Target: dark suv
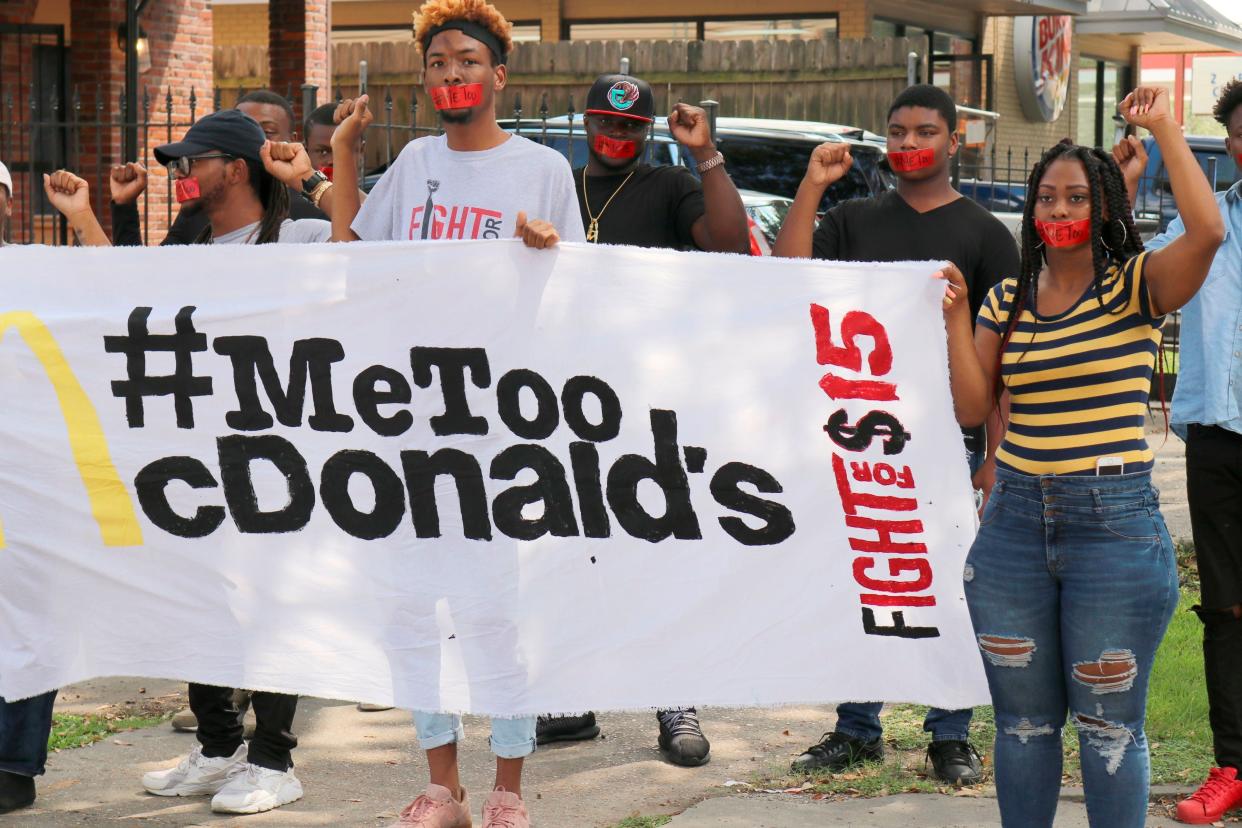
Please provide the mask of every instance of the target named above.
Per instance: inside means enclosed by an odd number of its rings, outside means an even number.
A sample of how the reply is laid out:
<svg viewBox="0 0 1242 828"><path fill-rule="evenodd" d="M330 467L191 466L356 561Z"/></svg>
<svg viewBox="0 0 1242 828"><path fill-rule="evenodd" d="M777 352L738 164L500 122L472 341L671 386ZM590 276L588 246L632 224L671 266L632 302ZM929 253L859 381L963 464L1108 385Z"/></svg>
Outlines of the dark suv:
<svg viewBox="0 0 1242 828"><path fill-rule="evenodd" d="M1136 218L1159 219L1159 231L1164 231L1177 213L1160 149L1151 136L1142 140L1148 155L1148 164L1141 181L1134 209ZM1214 187L1218 193L1229 189L1238 177L1238 169L1233 158L1225 151L1225 138L1210 136L1186 136L1186 140L1209 181L1215 176ZM1214 170L1211 159L1215 159Z"/></svg>
<svg viewBox="0 0 1242 828"><path fill-rule="evenodd" d="M891 187L891 175L882 163L885 155L883 138L856 128L810 122L770 121L763 119L718 118L716 126L716 144L724 156L731 177L738 188L793 198L804 175L813 149L823 142L845 142L850 144L854 163L848 175L828 189L819 208L820 213L841 201L876 195ZM587 144L580 114L547 119L500 120L502 128L555 148L577 168L587 159ZM673 139L663 118L658 118L650 130L645 160L653 165L680 164L694 171L694 162L688 151Z"/></svg>

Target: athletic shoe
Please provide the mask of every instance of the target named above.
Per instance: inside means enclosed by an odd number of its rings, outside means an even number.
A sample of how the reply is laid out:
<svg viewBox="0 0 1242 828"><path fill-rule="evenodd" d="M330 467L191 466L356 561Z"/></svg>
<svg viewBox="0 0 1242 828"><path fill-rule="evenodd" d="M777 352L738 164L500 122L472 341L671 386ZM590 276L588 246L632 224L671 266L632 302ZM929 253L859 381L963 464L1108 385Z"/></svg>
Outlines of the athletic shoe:
<svg viewBox="0 0 1242 828"><path fill-rule="evenodd" d="M232 778L245 772L247 764L247 750L245 745L240 745L232 756L211 758L203 757L201 745L195 745L191 752L174 767L166 770L149 772L143 775L142 785L149 793L161 796L189 796L214 794L221 790Z"/></svg>
<svg viewBox="0 0 1242 828"><path fill-rule="evenodd" d="M6 813L30 806L36 799L35 783L32 777L0 770L0 814Z"/></svg>
<svg viewBox="0 0 1242 828"><path fill-rule="evenodd" d="M446 787L435 784L429 784L426 790L402 811L397 822L392 824L389 828L473 828L466 791L462 787L460 801L454 799L451 793Z"/></svg>
<svg viewBox="0 0 1242 828"><path fill-rule="evenodd" d="M928 744L927 755L932 763L935 777L942 782L956 786L975 784L982 779L981 758L976 749L966 741L952 740L938 740Z"/></svg>
<svg viewBox="0 0 1242 828"><path fill-rule="evenodd" d="M596 738L600 732L594 712L589 711L579 716L537 716L536 740L539 745L553 742L587 740Z"/></svg>
<svg viewBox="0 0 1242 828"><path fill-rule="evenodd" d="M291 770L281 771L247 763L245 772L234 777L213 797L211 804L212 811L220 813L251 814L267 811L298 800L303 796L303 787Z"/></svg>
<svg viewBox="0 0 1242 828"><path fill-rule="evenodd" d="M703 765L709 761L710 744L703 733L694 708L658 711L656 715L659 723L659 747L669 761L677 765L691 767Z"/></svg>
<svg viewBox="0 0 1242 828"><path fill-rule="evenodd" d="M357 710L361 712L380 712L394 709L394 705L385 705L373 703L365 703L361 702L357 704Z"/></svg>
<svg viewBox="0 0 1242 828"><path fill-rule="evenodd" d="M791 765L793 771L798 772L820 769L836 772L841 772L867 761L881 761L883 757L883 747L882 738L867 742L842 733L833 732L824 734L821 740L794 759Z"/></svg>
<svg viewBox="0 0 1242 828"><path fill-rule="evenodd" d="M517 795L498 787L488 797L485 801L483 809L483 828L530 828L531 823L523 800Z"/></svg>
<svg viewBox="0 0 1242 828"><path fill-rule="evenodd" d="M1227 811L1242 804L1242 780L1238 780L1238 770L1231 767L1215 767L1210 770L1208 778L1196 792L1178 804L1175 817L1181 822L1191 824L1210 824L1221 820Z"/></svg>

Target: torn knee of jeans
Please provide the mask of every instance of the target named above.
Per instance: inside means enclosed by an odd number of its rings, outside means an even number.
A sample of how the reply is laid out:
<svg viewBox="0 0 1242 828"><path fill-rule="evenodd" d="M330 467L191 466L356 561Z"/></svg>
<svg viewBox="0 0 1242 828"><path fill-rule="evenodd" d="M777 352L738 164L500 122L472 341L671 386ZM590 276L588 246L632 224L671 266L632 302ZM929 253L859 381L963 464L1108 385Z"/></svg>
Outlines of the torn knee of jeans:
<svg viewBox="0 0 1242 828"><path fill-rule="evenodd" d="M1050 724L1046 723L1036 726L1029 719L1024 717L1016 725L1004 728L1005 734L1017 737L1024 746L1030 739L1037 736L1053 735L1056 731Z"/></svg>
<svg viewBox="0 0 1242 828"><path fill-rule="evenodd" d="M1105 768L1108 774L1114 775L1121 764L1128 746L1134 739L1133 734L1127 726L1109 721L1104 718L1102 705L1097 705L1095 715L1088 715L1080 712L1074 714L1073 721L1087 745L1096 751L1105 762Z"/></svg>
<svg viewBox="0 0 1242 828"><path fill-rule="evenodd" d="M1093 694L1099 695L1124 692L1131 689L1138 674L1137 661L1132 651L1125 649L1105 649L1096 661L1077 662L1073 665L1072 674L1075 681L1089 688Z"/></svg>
<svg viewBox="0 0 1242 828"><path fill-rule="evenodd" d="M1033 639L1028 637L994 635L990 634L979 634L976 639L985 656L994 667L1024 667L1029 665L1037 648Z"/></svg>

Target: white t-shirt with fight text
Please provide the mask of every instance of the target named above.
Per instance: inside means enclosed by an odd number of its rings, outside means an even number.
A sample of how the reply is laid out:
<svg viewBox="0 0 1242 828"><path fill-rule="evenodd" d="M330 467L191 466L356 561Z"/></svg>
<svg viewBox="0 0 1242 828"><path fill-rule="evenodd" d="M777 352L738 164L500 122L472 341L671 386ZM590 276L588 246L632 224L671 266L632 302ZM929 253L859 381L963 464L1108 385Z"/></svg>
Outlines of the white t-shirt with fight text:
<svg viewBox="0 0 1242 828"><path fill-rule="evenodd" d="M514 237L518 212L525 212L528 220L540 219L552 223L563 242L583 242L585 236L570 168L564 157L554 150L515 134L498 146L484 151L458 151L448 148L446 135L424 137L408 144L368 196L351 226L361 240L504 239Z"/></svg>
<svg viewBox="0 0 1242 828"><path fill-rule="evenodd" d="M320 219L305 219L297 220L285 219L281 225L278 243L311 243L330 242L332 233L331 223ZM260 223L256 222L219 236L213 236L212 244L243 244L254 243L258 235Z"/></svg>

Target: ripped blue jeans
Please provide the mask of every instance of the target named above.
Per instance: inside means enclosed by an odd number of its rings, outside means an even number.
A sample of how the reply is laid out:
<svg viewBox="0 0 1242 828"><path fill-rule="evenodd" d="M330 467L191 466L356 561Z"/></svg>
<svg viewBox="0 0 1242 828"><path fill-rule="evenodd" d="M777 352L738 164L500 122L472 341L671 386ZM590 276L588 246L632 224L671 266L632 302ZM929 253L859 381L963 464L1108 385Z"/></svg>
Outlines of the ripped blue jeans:
<svg viewBox="0 0 1242 828"><path fill-rule="evenodd" d="M1149 760L1144 728L1146 696L1154 656L1179 598L1173 547L1159 509L1158 495L1146 473L1112 476L1030 476L998 469L995 484L965 566L965 593L993 701L997 730L994 757L996 789L1005 828L1052 827L1063 773L1061 732L1068 716L1078 732L1087 809L1092 827L1139 828L1145 824L1149 783Z"/></svg>

